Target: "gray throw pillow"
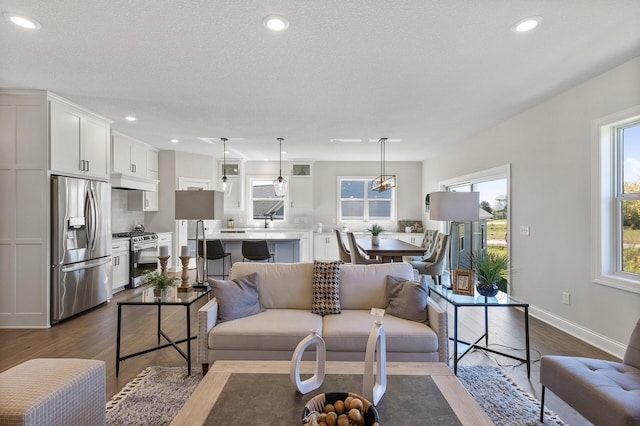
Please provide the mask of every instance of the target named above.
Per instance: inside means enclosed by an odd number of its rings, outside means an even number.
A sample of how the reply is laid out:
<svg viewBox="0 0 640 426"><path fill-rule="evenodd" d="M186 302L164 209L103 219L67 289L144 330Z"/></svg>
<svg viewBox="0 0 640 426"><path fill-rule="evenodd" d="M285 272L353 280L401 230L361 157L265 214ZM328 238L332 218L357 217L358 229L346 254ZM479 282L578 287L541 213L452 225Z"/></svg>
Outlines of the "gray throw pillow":
<svg viewBox="0 0 640 426"><path fill-rule="evenodd" d="M207 280L212 289L212 293L218 302L218 318L219 322L224 322L256 314L264 311L259 302L258 273L254 273L234 280L223 280L209 279Z"/></svg>
<svg viewBox="0 0 640 426"><path fill-rule="evenodd" d="M313 291L312 308L312 313L318 314L323 316L330 314L340 314L340 283L341 261L329 262L314 261L312 291Z"/></svg>
<svg viewBox="0 0 640 426"><path fill-rule="evenodd" d="M401 318L413 321L425 323L428 323L427 308L428 290L427 292L426 283L422 284L402 278L387 276L387 281L386 286L389 303L386 309L386 313Z"/></svg>

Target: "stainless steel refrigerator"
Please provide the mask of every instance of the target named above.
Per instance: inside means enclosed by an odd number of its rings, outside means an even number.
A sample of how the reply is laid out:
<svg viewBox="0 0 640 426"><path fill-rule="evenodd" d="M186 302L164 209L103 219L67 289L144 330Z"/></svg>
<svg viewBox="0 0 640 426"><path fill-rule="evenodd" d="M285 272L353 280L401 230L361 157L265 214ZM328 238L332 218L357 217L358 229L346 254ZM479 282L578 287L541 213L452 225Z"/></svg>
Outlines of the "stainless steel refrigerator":
<svg viewBox="0 0 640 426"><path fill-rule="evenodd" d="M111 251L111 184L103 182L59 176L53 176L51 197L52 211L52 232L51 318L52 324L105 302L111 298L112 276Z"/></svg>

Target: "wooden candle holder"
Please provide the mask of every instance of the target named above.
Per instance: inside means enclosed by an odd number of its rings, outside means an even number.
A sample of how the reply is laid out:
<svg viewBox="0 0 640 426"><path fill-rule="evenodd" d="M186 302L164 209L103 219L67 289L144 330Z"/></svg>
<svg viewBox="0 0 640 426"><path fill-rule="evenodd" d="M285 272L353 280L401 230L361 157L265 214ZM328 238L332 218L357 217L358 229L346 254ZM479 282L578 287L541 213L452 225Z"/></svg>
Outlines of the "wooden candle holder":
<svg viewBox="0 0 640 426"><path fill-rule="evenodd" d="M177 287L178 292L188 292L192 290L192 286L188 284L188 268L190 256L179 256L182 264L181 285Z"/></svg>
<svg viewBox="0 0 640 426"><path fill-rule="evenodd" d="M161 271L161 275L166 277L167 275L167 268L168 259L171 257L169 256L158 256L159 262L160 260Z"/></svg>

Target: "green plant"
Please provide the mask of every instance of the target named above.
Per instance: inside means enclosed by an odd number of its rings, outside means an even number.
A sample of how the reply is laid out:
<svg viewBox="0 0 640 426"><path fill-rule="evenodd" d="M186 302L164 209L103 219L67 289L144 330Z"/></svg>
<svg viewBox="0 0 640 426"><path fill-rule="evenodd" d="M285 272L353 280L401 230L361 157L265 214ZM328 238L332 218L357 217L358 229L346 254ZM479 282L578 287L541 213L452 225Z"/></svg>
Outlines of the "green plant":
<svg viewBox="0 0 640 426"><path fill-rule="evenodd" d="M491 284L503 284L506 288L508 270L510 261L506 255L491 251L485 252L474 252L471 256L471 266L479 281Z"/></svg>
<svg viewBox="0 0 640 426"><path fill-rule="evenodd" d="M384 230L377 224L375 224L368 228L369 233L370 231L372 235L373 236L377 236Z"/></svg>
<svg viewBox="0 0 640 426"><path fill-rule="evenodd" d="M149 272L146 272L143 277L143 284L150 284L153 288L161 290L169 288L175 286L178 279L177 277L173 277L165 276L161 275L158 271L153 271Z"/></svg>

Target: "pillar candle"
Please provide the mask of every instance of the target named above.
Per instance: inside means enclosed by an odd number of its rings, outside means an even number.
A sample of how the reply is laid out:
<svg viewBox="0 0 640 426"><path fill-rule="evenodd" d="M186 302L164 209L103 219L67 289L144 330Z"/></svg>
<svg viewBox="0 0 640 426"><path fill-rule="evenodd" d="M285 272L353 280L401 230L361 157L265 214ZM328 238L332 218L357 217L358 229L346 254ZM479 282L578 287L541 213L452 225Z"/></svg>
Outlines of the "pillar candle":
<svg viewBox="0 0 640 426"><path fill-rule="evenodd" d="M165 257L169 256L168 251L168 246L164 245L166 246L160 246L159 249L159 256L161 257Z"/></svg>
<svg viewBox="0 0 640 426"><path fill-rule="evenodd" d="M182 258L183 257L189 256L189 247L187 246L181 246L181 250L180 254Z"/></svg>

